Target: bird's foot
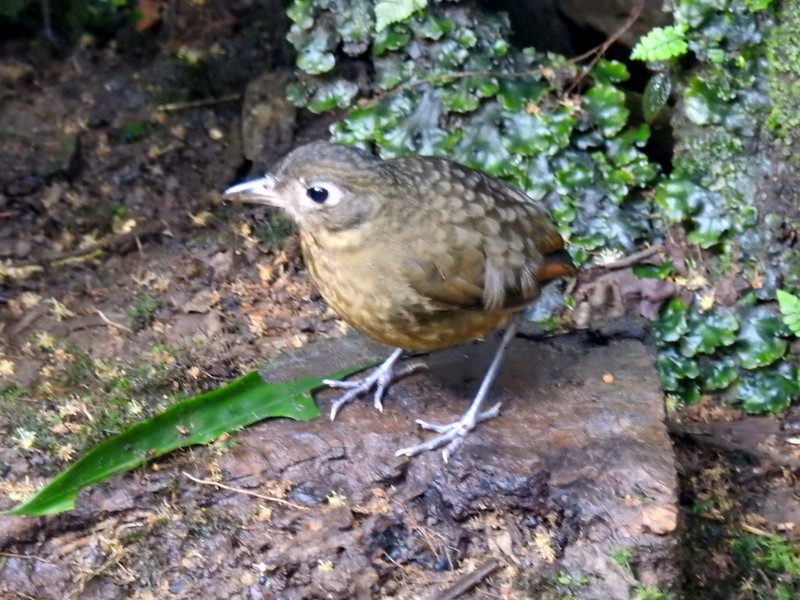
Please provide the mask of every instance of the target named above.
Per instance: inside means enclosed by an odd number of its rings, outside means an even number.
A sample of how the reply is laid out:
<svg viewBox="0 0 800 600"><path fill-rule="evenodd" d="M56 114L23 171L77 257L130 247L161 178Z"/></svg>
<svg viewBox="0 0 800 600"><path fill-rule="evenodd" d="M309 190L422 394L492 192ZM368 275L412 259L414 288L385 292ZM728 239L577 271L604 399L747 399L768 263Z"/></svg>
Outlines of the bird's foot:
<svg viewBox="0 0 800 600"><path fill-rule="evenodd" d="M411 363L398 370L394 368L403 351L397 349L385 361L375 368L364 378L355 381L323 380L324 384L332 388L347 390L332 402L330 419L334 421L340 408L359 396L367 393L374 388L373 401L375 408L382 412L383 408L382 401L387 388L392 382L405 376L421 368L425 367L424 363Z"/></svg>
<svg viewBox="0 0 800 600"><path fill-rule="evenodd" d="M434 431L440 434L423 443L398 450L394 455L411 457L418 454L444 446L442 453L443 458L446 463L463 441L468 433L480 422L496 417L500 414L501 403L483 412L468 411L458 420L452 423L443 425L416 419L417 424L424 429Z"/></svg>

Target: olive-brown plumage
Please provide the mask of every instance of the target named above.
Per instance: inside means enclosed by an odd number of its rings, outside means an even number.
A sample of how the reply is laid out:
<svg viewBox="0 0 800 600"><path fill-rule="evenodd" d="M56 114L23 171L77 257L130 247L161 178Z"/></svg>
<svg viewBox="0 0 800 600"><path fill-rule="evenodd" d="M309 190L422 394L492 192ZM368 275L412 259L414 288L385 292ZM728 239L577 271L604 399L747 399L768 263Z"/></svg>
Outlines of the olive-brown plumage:
<svg viewBox="0 0 800 600"><path fill-rule="evenodd" d="M384 161L358 149L316 141L292 151L267 178L233 187L225 194L240 199L277 206L285 210L298 224L304 255L310 274L325 299L346 322L383 344L408 350L433 350L479 338L505 323L512 315L538 298L542 284L551 279L572 275L576 270L564 248L564 243L542 205L499 180L446 159L428 157L404 157Z"/></svg>

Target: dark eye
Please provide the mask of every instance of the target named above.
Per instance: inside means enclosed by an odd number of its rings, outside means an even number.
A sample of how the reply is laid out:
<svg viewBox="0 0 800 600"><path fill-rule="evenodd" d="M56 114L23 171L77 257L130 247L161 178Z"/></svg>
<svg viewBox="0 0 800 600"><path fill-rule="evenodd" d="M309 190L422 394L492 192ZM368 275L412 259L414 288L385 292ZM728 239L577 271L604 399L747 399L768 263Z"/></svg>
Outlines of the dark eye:
<svg viewBox="0 0 800 600"><path fill-rule="evenodd" d="M307 188L306 192L308 197L313 201L320 204L324 203L328 198L329 194L328 190L323 187L315 186Z"/></svg>

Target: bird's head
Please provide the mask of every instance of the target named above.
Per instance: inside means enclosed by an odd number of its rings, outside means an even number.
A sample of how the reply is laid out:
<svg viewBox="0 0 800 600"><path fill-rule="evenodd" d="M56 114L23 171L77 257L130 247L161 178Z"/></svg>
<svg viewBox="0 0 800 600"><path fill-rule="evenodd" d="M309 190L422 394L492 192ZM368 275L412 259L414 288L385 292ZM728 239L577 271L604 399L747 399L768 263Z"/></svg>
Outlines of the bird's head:
<svg viewBox="0 0 800 600"><path fill-rule="evenodd" d="M362 150L326 142L313 142L293 150L283 159L272 173L262 178L235 185L224 192L224 197L233 200L274 206L285 210L301 229L312 232L319 228L335 231L357 228L378 213L387 186L397 186L396 176L383 161Z"/></svg>

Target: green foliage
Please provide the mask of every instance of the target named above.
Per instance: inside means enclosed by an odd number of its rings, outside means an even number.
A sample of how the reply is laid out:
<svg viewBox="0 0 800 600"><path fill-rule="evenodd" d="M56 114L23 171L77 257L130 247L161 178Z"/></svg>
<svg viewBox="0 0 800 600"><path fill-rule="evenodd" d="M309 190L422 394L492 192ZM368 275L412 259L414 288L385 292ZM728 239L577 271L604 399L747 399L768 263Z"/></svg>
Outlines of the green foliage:
<svg viewBox="0 0 800 600"><path fill-rule="evenodd" d="M652 586L644 585L640 584L635 587L632 596L633 600L674 600L674 596L658 589Z"/></svg>
<svg viewBox="0 0 800 600"><path fill-rule="evenodd" d="M684 227L688 241L703 249L701 263L708 279L728 277L734 270L740 279L755 283L730 307L699 310L701 296L714 293L710 284L699 287L688 307L675 300L664 307L655 333L660 350L658 365L664 388L686 402L699 399L702 393L719 393L754 413L782 410L800 395L796 365L788 353L790 329L769 303L774 299L781 280L785 286L796 285L798 258L776 240L769 227L770 216L757 214L752 199L757 195L761 164L754 160L751 148L771 106L764 72L768 15L758 13L757 4L731 0L682 0L674 6L675 27L681 30L688 49L694 54L698 65L677 82L681 96L673 123L679 144L672 173L656 186L654 200L665 222Z"/></svg>
<svg viewBox="0 0 800 600"><path fill-rule="evenodd" d="M742 328L739 333L737 343L737 353L745 370L771 365L784 355L788 346L788 341L779 336L785 336L788 332L779 318L767 306L760 306L744 311Z"/></svg>
<svg viewBox="0 0 800 600"><path fill-rule="evenodd" d="M208 442L222 435L267 418L283 417L298 420L308 420L318 417L319 411L310 395L311 391L322 386L323 378L308 377L277 384L269 384L255 371L220 389L177 403L155 417L138 423L122 433L106 440L91 450L55 478L32 498L8 511L7 514L28 515L41 515L52 514L72 509L79 491L88 486L107 480L176 449ZM363 366L334 374L330 378L339 379L364 368Z"/></svg>
<svg viewBox="0 0 800 600"><path fill-rule="evenodd" d="M653 223L647 215L645 198L639 193L656 177L657 169L641 151L650 136L648 126L629 128L624 92L616 86L630 76L622 63L601 60L590 74L592 84L583 97L569 97L559 85L579 74L575 66L562 58L545 56L531 49L516 51L506 41L511 31L504 15L487 14L434 5L378 32L367 26L359 33L367 45L358 48L342 46L342 54L320 74L315 63L290 91L291 101L315 111L355 104L358 88L339 71L348 57L372 58L377 95L356 105L331 129L334 142L374 147L384 158L417 153L445 156L503 178L548 203L564 234L570 236L577 260L584 263L592 252L606 246L629 249L652 234ZM331 15L321 0L313 5L296 2L289 10L298 31L289 36L300 56L334 51L344 39L331 23ZM321 48L316 39L330 40Z"/></svg>
<svg viewBox="0 0 800 600"><path fill-rule="evenodd" d="M647 82L643 95L643 112L646 121L651 122L656 119L669 100L672 89L672 83L670 77L664 73L655 73Z"/></svg>
<svg viewBox="0 0 800 600"><path fill-rule="evenodd" d="M783 290L777 290L776 295L783 318L783 322L792 332L795 336L800 337L800 297L789 293Z"/></svg>
<svg viewBox="0 0 800 600"><path fill-rule="evenodd" d="M772 5L773 0L743 0L744 5L746 6L748 10L755 12L763 11L768 8Z"/></svg>
<svg viewBox="0 0 800 600"><path fill-rule="evenodd" d="M128 315L131 321L133 329L137 331L150 326L155 320L156 313L161 307L161 301L156 297L149 293L145 293L134 301L128 311Z"/></svg>
<svg viewBox="0 0 800 600"><path fill-rule="evenodd" d="M294 230L293 222L281 212L276 211L271 213L266 220L257 224L254 233L256 237L261 243L270 248L278 248L284 241Z"/></svg>
<svg viewBox="0 0 800 600"><path fill-rule="evenodd" d="M782 408L798 396L797 369L786 357L789 331L769 305L778 286L799 285L800 252L786 252L760 224L752 199L757 194L758 168L745 145L758 133L757 126L770 105L764 74L763 17L755 3L738 0L680 0L674 7L675 25L654 31L640 42L636 55L646 61L670 61L691 51L698 66L686 75L668 73L664 64L646 87L643 108L647 120L655 118L673 94L678 97L675 130L680 142L672 173L659 179L659 169L642 152L651 132L647 124L632 126L621 85L629 76L624 64L602 59L587 73L563 58L509 45L510 25L502 14L486 14L451 3L432 3L413 11L408 3L397 21L378 28L359 0L346 0L333 8L329 0L296 0L288 10L294 24L289 36L304 74L288 89L292 102L315 112L345 108L349 110L331 127L333 141L370 148L385 158L418 153L448 157L506 180L547 205L580 265L602 249L634 250L644 241L660 243L666 225L684 228L688 242L702 250L702 266L691 261L686 267L704 271L709 280L734 274L747 281L764 281L730 306L714 307L711 283L693 289L687 304L674 300L665 306L655 332L660 351L658 366L665 389L687 402L697 401L703 393L719 393L755 412ZM674 280L676 268L669 263L636 268L637 276ZM370 61L375 73L370 85L348 75L351 61ZM580 77L583 85L581 94L567 92L568 84ZM700 296L711 294L712 304L700 310Z"/></svg>
<svg viewBox="0 0 800 600"><path fill-rule="evenodd" d="M632 573L632 568L631 563L633 559L633 552L630 548L624 547L617 547L612 552L611 557L612 561L627 571Z"/></svg>
<svg viewBox="0 0 800 600"><path fill-rule="evenodd" d="M376 32L380 32L385 29L388 25L408 19L413 13L424 8L427 4L427 0L378 0L375 4L375 14L376 22L375 26Z"/></svg>
<svg viewBox="0 0 800 600"><path fill-rule="evenodd" d="M689 50L685 37L687 27L683 24L654 28L641 38L633 49L630 57L635 60L641 60L650 62L670 60L684 55Z"/></svg>
<svg viewBox="0 0 800 600"><path fill-rule="evenodd" d="M133 142L142 139L147 134L147 127L145 124L138 122L129 122L120 126L117 132L118 137L125 142Z"/></svg>
<svg viewBox="0 0 800 600"><path fill-rule="evenodd" d="M746 533L736 538L731 545L732 554L737 567L744 573L754 574L742 585L742 590L747 596L762 599L789 600L800 596L800 548L791 541L777 535L767 537Z"/></svg>
<svg viewBox="0 0 800 600"><path fill-rule="evenodd" d="M768 123L781 135L796 140L797 131L800 126L800 113L796 110L800 99L800 12L794 2L785 2L780 4L777 13L777 25L771 32L767 41L768 47L769 89L772 102Z"/></svg>
<svg viewBox="0 0 800 600"><path fill-rule="evenodd" d="M48 8L50 15L49 21L56 30L55 33L62 34L74 40L84 35L95 35L105 37L121 26L134 22L137 17L137 13L128 0L62 0L57 2L50 1ZM43 30L45 21L42 2L38 0L0 0L0 26L15 34L37 34Z"/></svg>

